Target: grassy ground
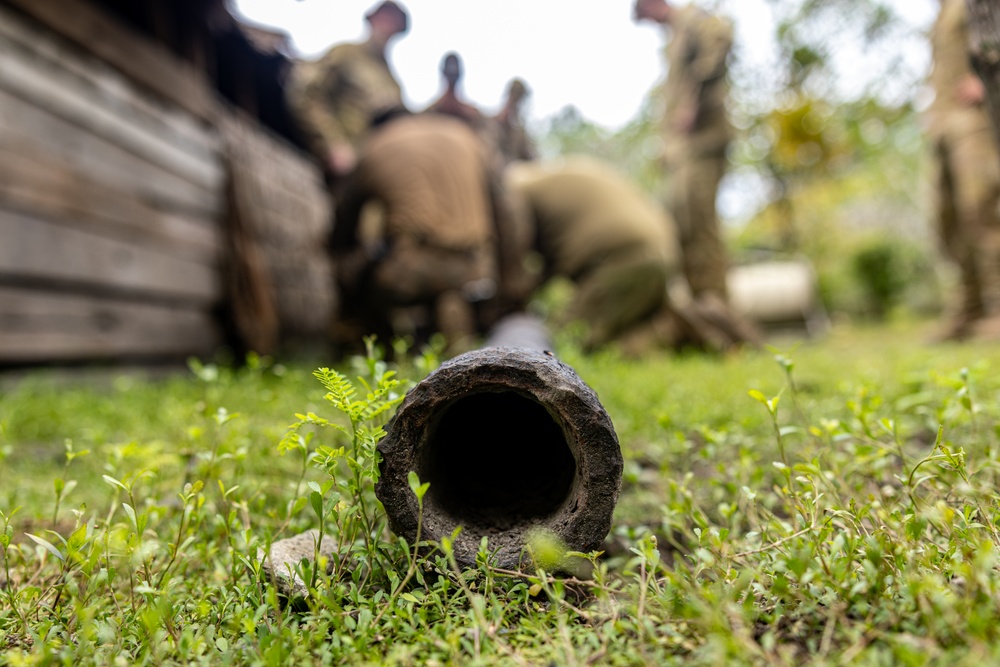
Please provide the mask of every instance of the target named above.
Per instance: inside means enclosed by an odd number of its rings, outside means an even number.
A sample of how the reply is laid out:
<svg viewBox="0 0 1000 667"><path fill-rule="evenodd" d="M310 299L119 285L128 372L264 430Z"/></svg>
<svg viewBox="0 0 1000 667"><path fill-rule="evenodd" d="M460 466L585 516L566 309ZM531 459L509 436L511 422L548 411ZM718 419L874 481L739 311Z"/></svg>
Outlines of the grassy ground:
<svg viewBox="0 0 1000 667"><path fill-rule="evenodd" d="M38 374L3 386L0 411L0 664L287 664L320 663L535 664L930 664L1000 662L1000 512L996 485L1000 424L1000 344L925 346L926 330L901 324L886 328L840 330L821 341L719 358L659 355L637 362L609 352L586 358L568 345L562 355L597 391L616 425L626 462L624 487L612 534L588 576L554 578L540 570L518 575L480 567L460 573L443 544L427 559L414 560L407 545L389 535L371 497L369 450L378 431L300 428L301 441L287 430L299 413L341 420L309 368L255 363L239 372L212 366L153 380L110 374L84 382ZM304 572L315 591L298 609L283 608L259 571L256 548L319 524L343 542L331 574ZM397 369L403 379L419 378L434 359L418 358ZM378 380L383 367L359 361L340 370Z"/></svg>

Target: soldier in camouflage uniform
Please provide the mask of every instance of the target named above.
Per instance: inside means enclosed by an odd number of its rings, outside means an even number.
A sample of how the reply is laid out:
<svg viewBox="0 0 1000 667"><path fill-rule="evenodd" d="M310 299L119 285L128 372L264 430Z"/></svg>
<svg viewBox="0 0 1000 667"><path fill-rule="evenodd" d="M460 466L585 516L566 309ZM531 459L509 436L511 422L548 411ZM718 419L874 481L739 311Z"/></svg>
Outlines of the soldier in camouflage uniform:
<svg viewBox="0 0 1000 667"><path fill-rule="evenodd" d="M536 227L536 249L543 259L545 268L540 284L555 276L565 276L577 285L571 306L563 319L586 321L590 327L587 345L592 348L607 343L656 313L664 303L668 277L677 273L679 260L675 237L669 233L671 225L663 210L627 180L607 165L588 157L575 156L548 163L514 162L505 170L508 188Z"/></svg>
<svg viewBox="0 0 1000 667"><path fill-rule="evenodd" d="M540 285L556 275L571 279L577 287L570 307L559 319L584 321L590 326L586 346L589 350L618 339L627 351L639 355L653 346L680 347L688 344L717 351L757 340L756 332L732 314L713 294L691 297L682 274L676 227L664 209L614 169L590 157L572 156L547 163L515 162L505 171L509 191L536 230L534 247L544 262L544 271L537 277Z"/></svg>
<svg viewBox="0 0 1000 667"><path fill-rule="evenodd" d="M937 95L928 113L929 134L933 142L938 174L938 217L939 232L945 250L959 266L961 278L961 293L957 307L941 337L945 339L960 339L975 333L985 317L996 322L1000 314L1000 217L997 212L1000 201L1000 161L984 103L984 88L982 82L972 71L968 55L967 12L964 0L941 0L940 11L931 35L934 64L930 79Z"/></svg>
<svg viewBox="0 0 1000 667"><path fill-rule="evenodd" d="M442 60L440 69L446 88L441 97L427 107L426 112L450 115L463 120L478 132L482 132L484 121L483 114L474 106L462 100L459 96L458 91L463 72L461 60L456 52L448 52Z"/></svg>
<svg viewBox="0 0 1000 667"><path fill-rule="evenodd" d="M418 344L434 331L441 331L452 345L483 328L477 318L477 305L497 295L494 215L487 148L464 122L446 115L424 114L415 116L403 114L377 126L363 146L356 169L347 182L338 208L331 242L339 287L344 298L345 319L359 318L363 334L375 333L384 341L403 334L413 335ZM362 217L378 217L377 232L362 229Z"/></svg>
<svg viewBox="0 0 1000 667"><path fill-rule="evenodd" d="M462 100L458 93L462 75L462 64L458 54L449 51L441 62L441 73L446 85L444 94L426 109L425 113L443 114L460 119L476 132L483 142L490 159L489 179L492 196L494 221L497 232L497 251L499 291L496 299L480 309L486 325L508 313L523 309L530 294L530 282L524 270L525 253L530 245L531 230L526 225L523 218L512 214L513 204L508 197L502 181L501 173L509 159L527 159L534 156L530 141L520 124L519 106L526 94L526 86L517 79L511 85L507 104L499 116L491 118L485 116L474 106ZM504 150L511 147L518 152L509 158ZM512 138L518 131L522 132L520 141Z"/></svg>
<svg viewBox="0 0 1000 667"><path fill-rule="evenodd" d="M391 38L407 31L408 17L404 10L392 0L386 0L371 10L365 17L369 25L369 37L365 42L336 45L315 62L300 62L294 71L289 88L289 103L299 120L309 146L321 161L334 183L351 172L357 158L357 151L373 120L380 114L388 110L402 107L401 89L386 60L386 48Z"/></svg>
<svg viewBox="0 0 1000 667"><path fill-rule="evenodd" d="M518 77L510 81L507 86L503 107L493 119L495 136L494 140L501 155L506 162L520 160L533 160L537 158L537 151L533 142L524 125L523 112L523 106L531 92L525 82Z"/></svg>
<svg viewBox="0 0 1000 667"><path fill-rule="evenodd" d="M651 21L670 29L672 35L666 47L668 74L663 90L665 105L662 129L663 157L668 179L667 204L679 228L684 273L694 295L710 292L725 300L727 258L716 214L715 202L718 186L727 166L726 150L731 137L731 128L726 114L727 82L727 60L732 44L732 27L727 21L692 5L679 7L662 0L635 0L634 17L637 21Z"/></svg>

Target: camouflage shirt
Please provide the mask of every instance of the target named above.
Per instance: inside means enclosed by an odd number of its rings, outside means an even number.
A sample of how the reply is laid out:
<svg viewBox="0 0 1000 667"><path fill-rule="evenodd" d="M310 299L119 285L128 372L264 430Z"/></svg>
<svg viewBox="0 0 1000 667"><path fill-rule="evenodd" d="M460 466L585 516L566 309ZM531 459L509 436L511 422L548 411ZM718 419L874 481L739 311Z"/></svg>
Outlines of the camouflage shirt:
<svg viewBox="0 0 1000 667"><path fill-rule="evenodd" d="M357 227L362 208L370 200L380 202L385 212L385 234L387 238L410 237L425 245L452 250L465 250L486 247L493 239L492 210L488 180L488 160L484 146L474 132L462 121L443 115L426 114L395 119L376 129L362 147L358 164L350 181L334 227L334 249L349 248L356 244Z"/></svg>
<svg viewBox="0 0 1000 667"><path fill-rule="evenodd" d="M929 80L935 91L935 99L928 111L929 128L932 136L940 136L954 132L971 133L986 130L989 126L989 118L982 103L969 106L959 99L957 90L959 83L969 76L974 75L971 67L968 43L968 20L965 0L942 0L940 12L930 34L934 64Z"/></svg>
<svg viewBox="0 0 1000 667"><path fill-rule="evenodd" d="M290 105L297 115L310 147L318 156L325 156L330 146L344 141L357 149L367 133L373 118L383 111L402 106L401 90L383 54L370 42L358 44L342 44L334 47L315 62L300 62L295 69L288 93Z"/></svg>
<svg viewBox="0 0 1000 667"><path fill-rule="evenodd" d="M630 252L654 253L661 257L668 273L675 273L680 262L676 234L671 220L662 207L615 170L597 160L584 156L571 156L546 164L515 162L506 170L507 186L522 199L537 227L538 249L546 260L549 274L576 278L612 256Z"/></svg>
<svg viewBox="0 0 1000 667"><path fill-rule="evenodd" d="M731 24L726 20L689 5L678 9L671 27L672 35L664 49L668 65L668 75L662 90L665 106L663 118L663 135L668 161L672 156L682 159L690 155L723 154L732 132L726 114L726 101L728 94L727 61L732 45L733 33ZM691 132L681 132L677 127L678 114L694 105L698 109Z"/></svg>

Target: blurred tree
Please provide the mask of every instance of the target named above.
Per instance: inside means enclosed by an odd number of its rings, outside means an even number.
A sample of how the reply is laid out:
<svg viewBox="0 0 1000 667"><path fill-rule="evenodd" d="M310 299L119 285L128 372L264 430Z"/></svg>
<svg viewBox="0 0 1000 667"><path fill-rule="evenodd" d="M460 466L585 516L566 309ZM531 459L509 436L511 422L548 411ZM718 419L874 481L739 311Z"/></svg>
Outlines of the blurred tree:
<svg viewBox="0 0 1000 667"><path fill-rule="evenodd" d="M913 27L901 20L885 2L878 0L767 0L776 22L774 39L779 55L778 77L770 70L771 83L762 94L759 84L769 73L753 71L753 65L734 65L732 113L737 124L745 127L753 150L736 150L734 160L762 172L771 186L770 205L775 211L775 245L785 251L801 250L802 235L807 233L793 203L797 192L819 179L835 177L836 173L858 167L858 162L869 157L878 142L867 141L857 129L882 127L913 113L911 100L924 74L902 66L901 50L882 47L921 37ZM846 64L845 44L858 51L877 52L879 57L865 58L866 71L860 72ZM851 78L853 89L843 83ZM845 78L844 68L851 70Z"/></svg>
<svg viewBox="0 0 1000 667"><path fill-rule="evenodd" d="M617 167L648 191L654 193L660 191L661 171L658 163L660 140L656 125L656 116L652 111L653 96L648 93L642 107L634 119L618 130L612 131L587 121L574 106L568 106L548 121L540 141L540 151L543 157L550 158L560 155L587 154L600 158Z"/></svg>
<svg viewBox="0 0 1000 667"><path fill-rule="evenodd" d="M734 166L721 195L759 203L756 212L739 202L731 208L744 211L736 243L744 257L796 252L810 258L827 290L827 305L861 314L874 312L864 273L851 257L886 239L898 244L909 259L893 266L922 266L924 271L906 271L911 283L891 297L930 310L937 305L936 273L932 269L933 241L928 229L923 168L925 156L917 101L929 59L910 58L914 52L930 54L923 28L901 18L887 0L764 0L773 17L772 56L762 57L738 39L729 75L732 83L730 113L739 132L730 154ZM591 124L572 108L551 119L541 142L544 156L585 151L618 165L652 193L662 192L659 150L657 97L652 91L632 122L615 132ZM742 0L695 0L718 12L733 14ZM899 287L898 276L882 276L883 284ZM928 18L935 0L904 0L928 4Z"/></svg>

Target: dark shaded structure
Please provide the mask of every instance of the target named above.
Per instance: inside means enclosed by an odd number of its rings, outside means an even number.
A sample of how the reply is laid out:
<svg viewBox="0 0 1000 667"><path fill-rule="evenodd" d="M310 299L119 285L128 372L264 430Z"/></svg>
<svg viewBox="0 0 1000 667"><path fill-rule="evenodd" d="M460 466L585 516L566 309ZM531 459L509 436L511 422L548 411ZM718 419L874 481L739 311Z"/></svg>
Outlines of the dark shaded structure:
<svg viewBox="0 0 1000 667"><path fill-rule="evenodd" d="M284 86L291 65L285 35L239 23L222 0L0 0L0 238L0 365L116 360L160 361L210 355L223 343L268 354L299 343L322 340L334 300L323 243L329 222L329 204L319 169L300 148L299 134L285 105Z"/></svg>

